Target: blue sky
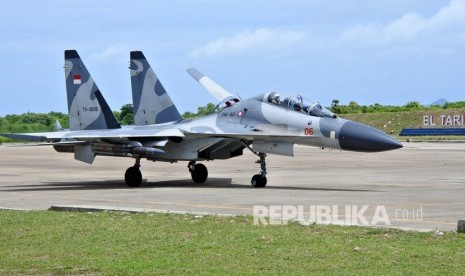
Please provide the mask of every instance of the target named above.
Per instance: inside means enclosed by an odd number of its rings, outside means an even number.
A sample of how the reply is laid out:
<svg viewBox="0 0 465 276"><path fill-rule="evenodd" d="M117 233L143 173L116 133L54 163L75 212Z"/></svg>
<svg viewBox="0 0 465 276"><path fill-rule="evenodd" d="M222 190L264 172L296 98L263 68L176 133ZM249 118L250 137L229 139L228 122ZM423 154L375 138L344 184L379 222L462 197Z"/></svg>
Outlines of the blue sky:
<svg viewBox="0 0 465 276"><path fill-rule="evenodd" d="M128 66L130 50L142 50L180 111L195 111L197 107L216 101L184 71L194 66L230 91L244 98L271 91L298 93L329 106L333 99L339 99L342 104L353 100L361 104L381 103L401 105L413 100L428 104L443 97L451 101L465 100L465 0L396 0L362 1L358 0L274 1L255 0L239 1L200 0L196 1L105 1L36 1L4 1L0 13L0 80L1 86L0 115L32 112L67 111L63 65L63 53L65 49L74 49L78 51L112 109L117 111L123 104L131 102L130 81Z"/></svg>

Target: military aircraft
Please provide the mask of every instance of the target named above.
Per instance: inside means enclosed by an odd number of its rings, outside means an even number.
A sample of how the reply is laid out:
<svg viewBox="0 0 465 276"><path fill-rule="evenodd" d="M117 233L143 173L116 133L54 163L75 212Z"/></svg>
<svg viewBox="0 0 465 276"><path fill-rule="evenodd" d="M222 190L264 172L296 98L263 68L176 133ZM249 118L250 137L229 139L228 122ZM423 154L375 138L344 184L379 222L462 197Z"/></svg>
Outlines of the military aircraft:
<svg viewBox="0 0 465 276"><path fill-rule="evenodd" d="M243 154L245 148L259 157L260 171L251 178L252 187L264 187L267 183L266 155L271 154L293 156L293 145L298 144L326 148L365 152L377 152L402 148L401 144L388 135L374 128L341 118L323 107L317 102L310 101L301 95L269 92L244 100L234 96L207 76L192 68L186 70L220 102L215 113L198 119L184 120L141 51L130 52L130 69L135 125L123 126L119 124L78 54L76 50L65 50L65 73L69 118L69 129L64 131L58 123L53 132L12 134L8 133L0 135L21 140L46 142L59 152L72 152L77 160L92 164L96 156L114 156L135 158L135 164L126 170L125 179L128 186L137 187L141 185L142 175L139 168L141 159L170 162L187 161L192 180L196 183L204 183L208 177L208 169L198 161L233 158Z"/></svg>

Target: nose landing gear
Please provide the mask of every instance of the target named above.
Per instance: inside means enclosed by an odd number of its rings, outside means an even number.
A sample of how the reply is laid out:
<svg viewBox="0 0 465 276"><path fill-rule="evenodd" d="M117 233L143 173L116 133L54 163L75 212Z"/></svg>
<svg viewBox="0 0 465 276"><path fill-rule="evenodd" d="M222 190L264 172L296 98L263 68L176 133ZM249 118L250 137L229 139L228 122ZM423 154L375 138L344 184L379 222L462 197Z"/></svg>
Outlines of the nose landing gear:
<svg viewBox="0 0 465 276"><path fill-rule="evenodd" d="M265 187L267 183L266 173L267 174L266 168L266 164L265 159L267 155L264 153L258 153L254 152L254 154L258 155L260 159L257 161L255 162L261 165L260 173L253 176L251 180L251 185L256 188L263 187Z"/></svg>
<svg viewBox="0 0 465 276"><path fill-rule="evenodd" d="M257 188L265 187L267 183L267 179L266 176L267 172L266 165L266 154L261 152L258 152L251 148L250 145L242 141L243 145L251 151L251 152L259 157L259 160L256 161L257 164L260 164L260 172L252 177L251 182L252 187Z"/></svg>

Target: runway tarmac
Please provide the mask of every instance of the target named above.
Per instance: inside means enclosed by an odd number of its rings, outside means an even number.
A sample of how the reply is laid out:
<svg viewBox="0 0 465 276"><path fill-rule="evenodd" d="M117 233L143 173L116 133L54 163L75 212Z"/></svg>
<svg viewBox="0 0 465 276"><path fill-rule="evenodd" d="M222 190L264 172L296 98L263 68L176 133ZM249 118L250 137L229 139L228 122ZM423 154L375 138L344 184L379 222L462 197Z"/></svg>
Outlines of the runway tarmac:
<svg viewBox="0 0 465 276"><path fill-rule="evenodd" d="M51 147L45 146L12 147L0 146L0 208L35 209L47 209L54 205L81 206L104 206L116 209L121 208L226 214L251 214L260 206L262 212L275 208L279 211L296 209L304 220L337 223L346 222L364 224L363 218L370 223L376 218L382 218L376 225L385 225L387 217L390 226L423 229L455 230L459 219L465 219L465 143L405 143L404 149L381 153L359 153L323 150L316 148L295 146L295 158L272 155L267 156L268 184L265 188L251 188L250 177L259 171L259 165L255 163L257 157L246 151L244 155L233 159L203 162L209 170L209 178L205 184L194 184L187 169L187 162L170 163L141 161L144 182L140 188L127 188L123 180L126 168L133 165L133 158L98 157L92 166L73 159L73 154L56 153Z"/></svg>

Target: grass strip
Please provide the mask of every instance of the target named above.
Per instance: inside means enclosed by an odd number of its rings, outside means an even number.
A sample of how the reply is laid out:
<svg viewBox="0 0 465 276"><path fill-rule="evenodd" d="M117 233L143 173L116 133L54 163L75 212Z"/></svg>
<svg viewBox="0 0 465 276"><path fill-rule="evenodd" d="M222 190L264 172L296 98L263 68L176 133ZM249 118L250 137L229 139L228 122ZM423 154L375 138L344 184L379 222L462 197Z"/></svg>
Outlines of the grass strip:
<svg viewBox="0 0 465 276"><path fill-rule="evenodd" d="M315 225L303 226L296 222L285 225L253 225L253 217L228 217L149 213L145 214L132 214L124 212L68 212L0 210L0 275L125 275L222 274L254 274L259 273L296 275L323 274L462 274L465 254L465 235L449 232L443 234L410 232L397 230L371 228Z"/></svg>

